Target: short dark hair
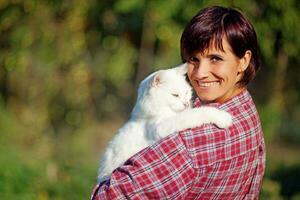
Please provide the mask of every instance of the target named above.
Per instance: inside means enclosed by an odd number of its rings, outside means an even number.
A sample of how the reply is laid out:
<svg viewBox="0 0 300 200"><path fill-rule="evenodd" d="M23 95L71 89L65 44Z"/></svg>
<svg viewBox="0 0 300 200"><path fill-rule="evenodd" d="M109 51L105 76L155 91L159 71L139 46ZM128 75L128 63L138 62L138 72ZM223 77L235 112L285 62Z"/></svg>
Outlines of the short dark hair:
<svg viewBox="0 0 300 200"><path fill-rule="evenodd" d="M210 45L214 44L216 48L223 51L222 40L225 36L233 52L237 57L242 58L245 54L247 50L251 50L252 56L248 68L246 69L242 78L239 82L240 86L245 86L255 77L256 73L260 66L259 52L256 33L251 23L246 19L242 13L235 9L217 6L213 6L204 9L197 13L187 25L185 28L181 37L181 56L183 62L187 62L191 56L197 52L203 52L210 47Z"/></svg>

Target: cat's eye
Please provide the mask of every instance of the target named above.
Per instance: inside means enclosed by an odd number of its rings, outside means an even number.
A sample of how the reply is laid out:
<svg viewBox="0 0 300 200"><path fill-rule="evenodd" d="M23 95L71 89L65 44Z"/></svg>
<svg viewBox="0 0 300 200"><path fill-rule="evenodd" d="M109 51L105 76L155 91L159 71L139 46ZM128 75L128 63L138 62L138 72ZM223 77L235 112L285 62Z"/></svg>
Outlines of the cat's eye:
<svg viewBox="0 0 300 200"><path fill-rule="evenodd" d="M174 93L173 92L172 96L177 97L179 97L179 95Z"/></svg>

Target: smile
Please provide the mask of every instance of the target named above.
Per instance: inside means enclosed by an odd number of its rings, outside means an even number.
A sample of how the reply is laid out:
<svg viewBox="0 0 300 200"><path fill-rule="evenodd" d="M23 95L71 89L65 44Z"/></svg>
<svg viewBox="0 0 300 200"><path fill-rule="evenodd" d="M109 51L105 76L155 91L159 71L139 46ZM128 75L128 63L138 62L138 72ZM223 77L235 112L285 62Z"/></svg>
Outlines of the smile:
<svg viewBox="0 0 300 200"><path fill-rule="evenodd" d="M196 81L199 87L207 88L208 87L216 86L220 85L220 81L205 82Z"/></svg>

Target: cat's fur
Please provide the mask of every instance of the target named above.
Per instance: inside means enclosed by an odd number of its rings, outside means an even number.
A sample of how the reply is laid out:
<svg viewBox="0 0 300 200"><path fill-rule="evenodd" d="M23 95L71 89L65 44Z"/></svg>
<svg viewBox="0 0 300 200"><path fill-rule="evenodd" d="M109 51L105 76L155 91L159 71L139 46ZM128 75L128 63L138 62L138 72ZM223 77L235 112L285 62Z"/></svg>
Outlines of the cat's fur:
<svg viewBox="0 0 300 200"><path fill-rule="evenodd" d="M138 91L138 97L130 118L128 122L121 128L110 142L100 162L98 181L103 180L106 176L110 175L112 171L126 161L130 157L139 151L156 141L168 135L182 130L199 126L205 123L215 123L218 127L223 128L228 127L232 121L231 116L227 112L216 109L217 108L203 106L199 108L191 109L192 88L186 80L185 74L187 70L185 64L172 69L157 71L150 75L141 82Z"/></svg>

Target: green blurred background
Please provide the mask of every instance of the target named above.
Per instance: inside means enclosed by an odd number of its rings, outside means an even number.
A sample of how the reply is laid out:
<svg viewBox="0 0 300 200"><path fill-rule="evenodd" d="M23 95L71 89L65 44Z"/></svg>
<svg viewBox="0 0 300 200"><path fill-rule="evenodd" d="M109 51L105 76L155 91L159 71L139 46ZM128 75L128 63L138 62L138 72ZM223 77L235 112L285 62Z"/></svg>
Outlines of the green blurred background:
<svg viewBox="0 0 300 200"><path fill-rule="evenodd" d="M267 168L260 199L300 199L300 74L300 39L299 35L300 7L298 0L232 0L228 1L164 0L64 0L0 0L0 199L6 200L17 199L36 199L40 200L55 199L88 199L95 183L99 158L108 140L127 119L135 100L137 83L151 71L180 64L179 40L184 26L198 10L209 5L218 5L240 7L256 28L261 49L263 65L256 79L249 87L260 113L267 143Z"/></svg>

